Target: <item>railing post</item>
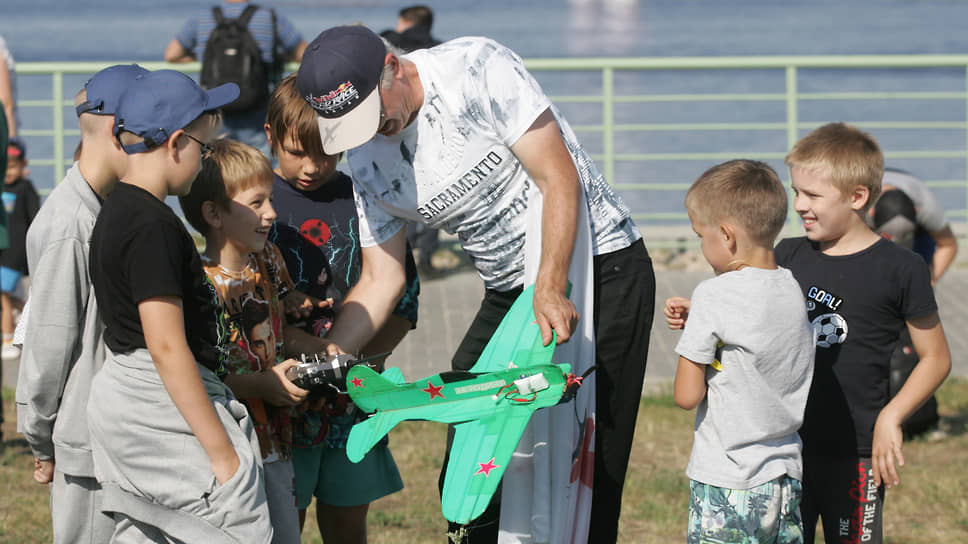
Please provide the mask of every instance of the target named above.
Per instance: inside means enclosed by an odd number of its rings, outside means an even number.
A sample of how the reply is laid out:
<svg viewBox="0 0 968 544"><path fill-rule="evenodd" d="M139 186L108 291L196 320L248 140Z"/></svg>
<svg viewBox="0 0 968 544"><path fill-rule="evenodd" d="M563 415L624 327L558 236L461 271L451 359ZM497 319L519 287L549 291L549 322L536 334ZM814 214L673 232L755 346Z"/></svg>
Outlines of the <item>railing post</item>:
<svg viewBox="0 0 968 544"><path fill-rule="evenodd" d="M603 139L604 173L605 179L611 184L615 183L614 175L615 171L614 158L614 71L612 67L607 66L602 68L602 76L603 108L602 112L603 118Z"/></svg>
<svg viewBox="0 0 968 544"><path fill-rule="evenodd" d="M787 147L785 151L789 151L795 145L799 138L798 125L798 106L797 67L794 65L788 65L785 70L786 90L786 121ZM788 217L787 228L792 229L797 223L798 216L793 206L793 194L790 190L789 195Z"/></svg>
<svg viewBox="0 0 968 544"><path fill-rule="evenodd" d="M63 103L63 70L55 70L52 74L52 92L54 131L53 151L54 155L53 160L55 184L59 182L63 175L65 170L64 165L64 126Z"/></svg>

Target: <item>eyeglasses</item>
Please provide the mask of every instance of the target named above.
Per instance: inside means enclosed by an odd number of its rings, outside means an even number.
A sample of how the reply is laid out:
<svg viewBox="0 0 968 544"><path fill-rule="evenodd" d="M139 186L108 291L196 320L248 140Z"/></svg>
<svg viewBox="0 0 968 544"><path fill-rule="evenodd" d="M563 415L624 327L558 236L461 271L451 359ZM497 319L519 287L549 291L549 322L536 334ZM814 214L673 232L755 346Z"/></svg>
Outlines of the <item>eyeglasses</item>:
<svg viewBox="0 0 968 544"><path fill-rule="evenodd" d="M185 136L199 144L201 153L201 157L203 160L209 158L213 152L213 148L207 144L194 137L185 131L184 134Z"/></svg>

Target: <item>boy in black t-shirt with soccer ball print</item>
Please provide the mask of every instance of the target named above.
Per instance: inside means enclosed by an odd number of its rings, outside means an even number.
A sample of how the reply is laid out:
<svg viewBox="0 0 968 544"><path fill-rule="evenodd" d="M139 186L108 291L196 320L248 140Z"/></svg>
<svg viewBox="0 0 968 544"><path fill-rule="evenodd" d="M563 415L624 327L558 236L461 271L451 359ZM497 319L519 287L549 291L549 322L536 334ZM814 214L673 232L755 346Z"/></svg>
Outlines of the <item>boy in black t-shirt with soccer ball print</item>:
<svg viewBox="0 0 968 544"><path fill-rule="evenodd" d="M901 423L938 388L950 370L950 356L931 286L928 268L919 256L884 239L870 229L863 216L880 194L884 157L873 137L848 124L832 123L812 131L795 145L785 159L791 171L794 208L803 221L806 237L783 240L775 249L776 263L792 271L803 291L817 340L814 376L800 433L803 443L804 481L801 508L805 542L813 543L818 519L822 518L826 540L847 543L882 543L884 484L889 488L899 483L898 468L903 466ZM889 395L890 357L901 330L907 327L921 361L893 400Z"/></svg>

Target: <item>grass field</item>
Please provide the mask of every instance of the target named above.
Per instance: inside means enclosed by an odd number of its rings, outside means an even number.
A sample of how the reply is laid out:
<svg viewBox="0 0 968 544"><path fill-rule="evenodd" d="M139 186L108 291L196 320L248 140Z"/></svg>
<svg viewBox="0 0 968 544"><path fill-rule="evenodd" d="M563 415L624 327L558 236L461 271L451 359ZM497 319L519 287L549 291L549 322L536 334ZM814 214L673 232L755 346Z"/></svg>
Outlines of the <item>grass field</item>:
<svg viewBox="0 0 968 544"><path fill-rule="evenodd" d="M885 512L885 542L896 544L943 543L968 543L968 433L968 381L951 379L938 391L944 425L951 437L936 443L917 439L906 444L903 452L908 465L902 470L901 485L887 493ZM670 395L652 394L642 399L622 511L620 543L683 542L689 484L683 473L690 452L693 414L674 407ZM372 505L369 517L369 542L378 544L443 543L444 524L440 514L436 484L445 435L444 425L422 422L407 422L391 432L391 445L407 488ZM33 483L31 476L32 459L24 439L15 433L15 417L12 390L3 390L3 404L7 420L3 425L4 442L0 454L0 543L42 543L51 541L47 488ZM313 521L303 533L305 543L321 543Z"/></svg>

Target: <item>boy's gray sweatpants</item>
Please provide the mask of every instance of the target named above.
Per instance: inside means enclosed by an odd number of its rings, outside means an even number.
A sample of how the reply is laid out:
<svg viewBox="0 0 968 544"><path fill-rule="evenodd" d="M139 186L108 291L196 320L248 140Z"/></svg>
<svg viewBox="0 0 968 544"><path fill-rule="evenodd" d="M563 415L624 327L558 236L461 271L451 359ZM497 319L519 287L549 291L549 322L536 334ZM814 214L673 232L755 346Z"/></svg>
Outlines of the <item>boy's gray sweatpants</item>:
<svg viewBox="0 0 968 544"><path fill-rule="evenodd" d="M213 405L239 457L241 467L226 483L219 486L211 470L208 456L169 396L146 349L127 354L111 354L93 380L88 415L96 475L103 488L102 509L114 513L116 528L112 542L202 542L206 544L269 543L272 537L257 439L246 409L212 371L199 365L198 369Z"/></svg>
<svg viewBox="0 0 968 544"><path fill-rule="evenodd" d="M55 468L50 488L50 496L54 544L103 544L109 542L115 526L113 518L107 513L101 512L102 488L95 478L65 474Z"/></svg>

